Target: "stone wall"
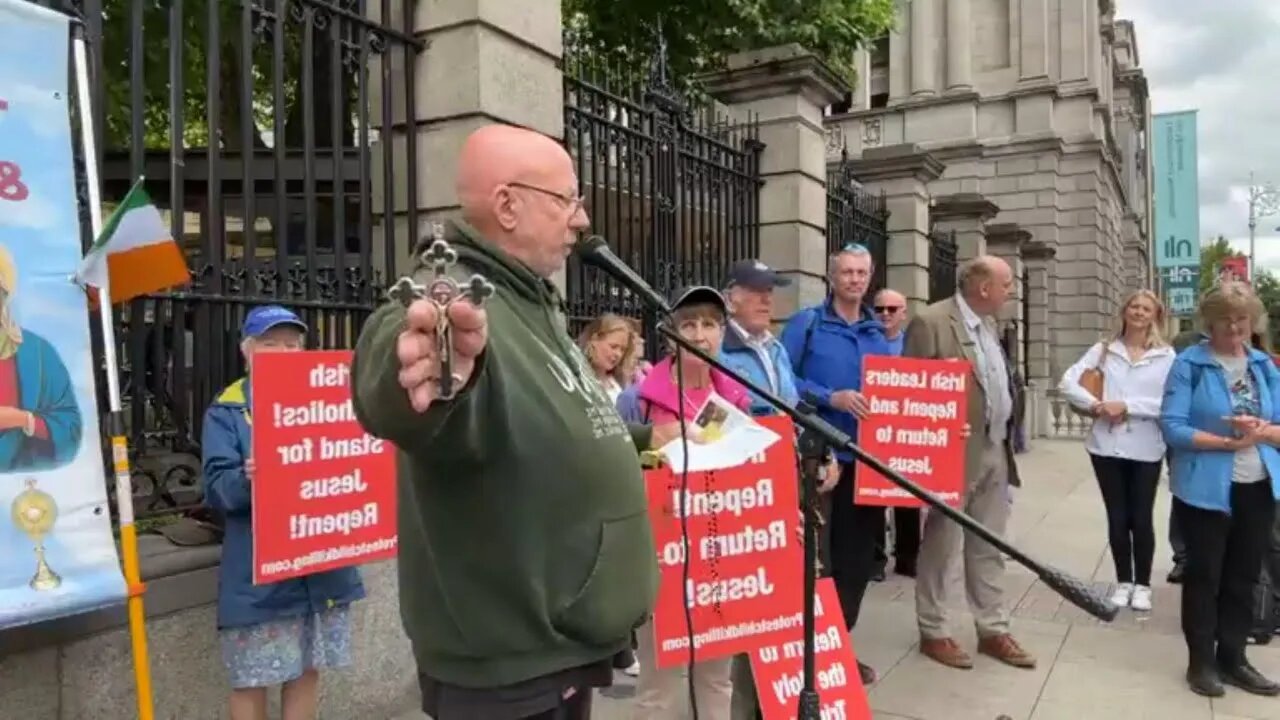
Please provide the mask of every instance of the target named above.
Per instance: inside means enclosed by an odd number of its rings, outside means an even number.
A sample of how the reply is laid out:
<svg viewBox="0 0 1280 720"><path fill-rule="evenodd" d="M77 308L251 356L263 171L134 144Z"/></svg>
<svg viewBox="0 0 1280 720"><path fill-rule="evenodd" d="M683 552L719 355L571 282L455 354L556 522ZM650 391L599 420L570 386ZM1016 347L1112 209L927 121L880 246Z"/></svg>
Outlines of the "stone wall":
<svg viewBox="0 0 1280 720"><path fill-rule="evenodd" d="M0 632L0 718L17 720L129 720L137 718L129 634L122 606L34 626ZM148 582L147 631L153 683L155 717L160 720L220 720L226 717L229 689L217 639L215 609L217 548L175 548L157 536L142 537L144 581ZM400 622L395 562L386 562L361 568L368 596L353 607L354 666L348 670L323 673L321 718L380 720L398 716L419 706L414 660ZM272 712L279 717L278 698L274 698Z"/></svg>
<svg viewBox="0 0 1280 720"><path fill-rule="evenodd" d="M1118 302L1130 289L1150 285L1148 219L1150 215L1149 157L1145 137L1149 125L1148 100L1132 24L1113 18L1111 3L1098 0L1024 0L924 0L907 4L889 41L888 68L869 67L866 53L858 58L871 76L888 70L889 99L885 107L871 108L866 92L855 92L851 112L827 118L827 157L834 160L845 147L855 159L874 149L913 145L946 165L941 176L927 184L932 198L974 193L999 206L993 224L1015 224L1054 252L1047 260L1047 316L1029 322L1049 322L1049 327L1031 330L1032 336L1052 338L1047 374L1059 374L1109 325Z"/></svg>

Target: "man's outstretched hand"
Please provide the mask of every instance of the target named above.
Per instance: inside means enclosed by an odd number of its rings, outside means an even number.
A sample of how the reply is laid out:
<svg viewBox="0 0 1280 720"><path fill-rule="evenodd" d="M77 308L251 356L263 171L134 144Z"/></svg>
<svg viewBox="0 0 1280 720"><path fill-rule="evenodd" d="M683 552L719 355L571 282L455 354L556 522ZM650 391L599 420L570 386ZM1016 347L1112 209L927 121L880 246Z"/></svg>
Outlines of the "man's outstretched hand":
<svg viewBox="0 0 1280 720"><path fill-rule="evenodd" d="M400 366L398 381L408 394L411 406L418 412L425 412L438 398L440 389L441 359L438 352L437 332L439 325L439 309L428 299L417 299L406 310L405 330L398 336L396 350ZM455 387L460 388L468 383L475 368L477 360L487 344L487 316L485 310L464 299L450 304L446 310L451 329L453 350L452 365Z"/></svg>

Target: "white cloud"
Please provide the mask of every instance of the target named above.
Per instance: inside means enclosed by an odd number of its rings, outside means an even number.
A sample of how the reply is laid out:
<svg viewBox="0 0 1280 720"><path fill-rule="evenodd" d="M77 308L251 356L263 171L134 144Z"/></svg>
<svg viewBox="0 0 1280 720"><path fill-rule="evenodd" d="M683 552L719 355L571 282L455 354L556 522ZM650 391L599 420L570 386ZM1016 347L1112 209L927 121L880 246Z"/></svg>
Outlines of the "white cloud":
<svg viewBox="0 0 1280 720"><path fill-rule="evenodd" d="M31 190L29 195L23 200L17 202L6 200L0 200L0 227L20 228L34 230L47 230L58 226L61 221L56 214L54 206L35 191Z"/></svg>
<svg viewBox="0 0 1280 720"><path fill-rule="evenodd" d="M1276 117L1280 117L1280 93L1275 92L1276 67L1280 67L1280 4L1270 0L1117 0L1117 17L1134 20L1140 59L1148 77L1154 112L1198 109L1201 230L1203 242L1220 235L1230 238L1235 248L1248 253L1248 214L1247 191L1251 171L1258 182L1280 182L1280 133L1275 132ZM1280 216L1258 220L1256 249L1259 266L1280 271Z"/></svg>
<svg viewBox="0 0 1280 720"><path fill-rule="evenodd" d="M29 129L41 138L56 138L70 135L69 105L64 95L65 89L57 91L39 87L7 77L0 77L0 96L8 102L8 109L0 114L0 124L8 124L24 118Z"/></svg>

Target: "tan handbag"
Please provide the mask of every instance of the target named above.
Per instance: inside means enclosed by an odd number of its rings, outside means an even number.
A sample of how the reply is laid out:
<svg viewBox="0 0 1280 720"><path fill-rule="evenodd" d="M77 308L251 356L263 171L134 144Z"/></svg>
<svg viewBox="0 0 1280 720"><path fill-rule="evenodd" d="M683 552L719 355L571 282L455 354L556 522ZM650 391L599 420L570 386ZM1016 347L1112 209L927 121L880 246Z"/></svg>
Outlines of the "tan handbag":
<svg viewBox="0 0 1280 720"><path fill-rule="evenodd" d="M1095 367L1087 369L1081 373L1078 384L1099 402L1103 401L1105 376L1103 368L1109 351L1108 344L1103 341L1099 359ZM1091 417L1091 409L1082 409L1072 405L1072 409L1079 415Z"/></svg>

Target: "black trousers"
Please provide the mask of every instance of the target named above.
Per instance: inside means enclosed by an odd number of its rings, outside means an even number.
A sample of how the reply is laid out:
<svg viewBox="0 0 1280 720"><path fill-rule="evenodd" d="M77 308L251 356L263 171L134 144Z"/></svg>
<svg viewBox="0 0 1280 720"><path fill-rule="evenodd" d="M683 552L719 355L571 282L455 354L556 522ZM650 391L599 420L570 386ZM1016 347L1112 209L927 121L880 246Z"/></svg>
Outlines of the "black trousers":
<svg viewBox="0 0 1280 720"><path fill-rule="evenodd" d="M1254 591L1268 549L1275 509L1270 480L1232 485L1230 514L1194 507L1174 498L1186 544L1186 567L1182 592L1182 626L1192 664L1208 664L1216 661L1229 667L1244 662L1247 638L1251 626Z"/></svg>
<svg viewBox="0 0 1280 720"><path fill-rule="evenodd" d="M592 701L594 693L591 688L585 688L575 693L571 698L564 700L559 707L534 716L530 716L524 720L589 720L591 713Z"/></svg>
<svg viewBox="0 0 1280 720"><path fill-rule="evenodd" d="M830 573L835 583L843 611L846 628L852 628L856 623L866 588L878 565L877 546L884 541L885 529L885 508L880 506L863 506L854 504L854 464L842 464L840 479L831 494L831 512L827 528L829 535Z"/></svg>
<svg viewBox="0 0 1280 720"><path fill-rule="evenodd" d="M1150 586L1155 544L1153 510L1161 469L1161 461L1147 462L1089 454L1098 481L1107 515L1109 542L1115 566L1117 582Z"/></svg>
<svg viewBox="0 0 1280 720"><path fill-rule="evenodd" d="M1169 515L1168 532L1168 539L1172 552L1174 565L1182 565L1185 561L1185 543L1182 536L1179 515L1176 511L1176 506L1171 503ZM1169 469L1170 482L1171 486L1171 463L1173 450L1169 449L1166 456L1166 465Z"/></svg>
<svg viewBox="0 0 1280 720"><path fill-rule="evenodd" d="M918 557L921 534L921 516L919 508L904 508L900 507L891 509L893 517L893 553L897 567L914 568ZM888 544L886 536L881 536L877 541L876 558L878 567L883 568L888 562Z"/></svg>

